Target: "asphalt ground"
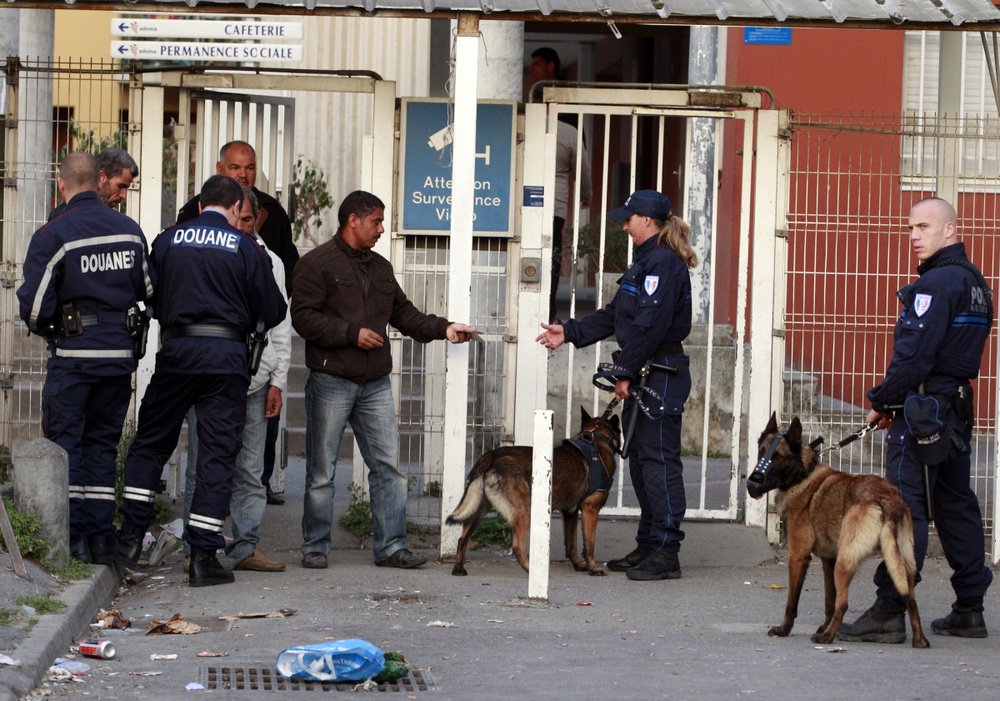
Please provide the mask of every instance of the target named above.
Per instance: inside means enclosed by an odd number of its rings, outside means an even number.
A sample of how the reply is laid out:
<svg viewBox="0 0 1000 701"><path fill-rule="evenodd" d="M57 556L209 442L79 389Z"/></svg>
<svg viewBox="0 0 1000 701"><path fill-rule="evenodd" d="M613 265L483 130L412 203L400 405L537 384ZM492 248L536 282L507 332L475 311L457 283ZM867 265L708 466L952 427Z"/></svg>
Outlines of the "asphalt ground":
<svg viewBox="0 0 1000 701"><path fill-rule="evenodd" d="M406 656L412 671L402 682L384 689L411 699L493 700L497 698L551 699L617 697L660 699L996 699L1000 684L1000 627L990 639L971 640L930 635L930 620L947 614L952 598L946 562L929 558L917 596L932 648L854 643L813 644L808 637L823 621L822 573L818 562L811 566L792 637L768 638L767 629L781 620L787 579L784 551L772 549L760 530L732 523L688 523L680 557L684 577L673 581L635 582L616 572L600 578L574 572L562 554L561 521L553 519L551 578L547 601L527 599L527 576L509 553L497 550L470 550L466 577L451 576L451 562L436 563L433 539L410 545L432 559L420 569L405 571L374 567L370 549L359 549L355 538L337 527L328 570L304 570L300 565L300 523L304 460L294 459L286 476L286 505L267 507L261 545L272 557L288 564L285 573L236 572L236 584L189 589L178 554L159 567L140 570L148 578L115 594L117 580L110 568L98 566L93 579L69 587L62 595L71 605L64 615L44 616L12 654L22 666L0 669L0 699L84 697L92 699L173 699L206 693L222 699L255 699L277 694L353 693L355 686L293 684L273 674L275 658L285 647L357 637ZM108 631L119 652L112 660L79 658L91 667L71 681L52 681L45 672L54 657L71 653L71 645L89 635L97 608L114 604L134 624L128 631ZM597 528L597 557L604 562L633 548L634 521L604 519ZM849 621L873 600L872 561L855 577ZM146 635L153 620L164 621L175 615L202 628L192 635ZM338 479L337 514L346 506L350 469L342 463ZM987 595L987 624L997 627L998 596L996 586ZM287 618L237 617L293 609ZM178 655L174 660L153 660L150 655ZM2 570L0 586L15 574ZM185 690L194 683L206 690Z"/></svg>

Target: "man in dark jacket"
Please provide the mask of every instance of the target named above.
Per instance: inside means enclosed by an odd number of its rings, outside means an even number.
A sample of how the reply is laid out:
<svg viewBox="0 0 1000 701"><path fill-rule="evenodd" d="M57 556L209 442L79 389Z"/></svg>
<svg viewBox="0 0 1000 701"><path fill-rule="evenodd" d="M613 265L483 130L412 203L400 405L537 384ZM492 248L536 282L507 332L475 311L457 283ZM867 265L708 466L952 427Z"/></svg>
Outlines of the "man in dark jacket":
<svg viewBox="0 0 1000 701"><path fill-rule="evenodd" d="M23 268L24 282L17 292L21 316L30 331L47 339L50 354L42 399L44 434L68 453L71 555L80 561L111 565L115 559L114 522L117 449L132 393L131 377L136 368L135 341L128 330L128 311L138 312L137 301L143 301L153 294L153 280L147 262L147 244L142 231L134 221L104 205L98 195L100 173L98 161L86 152L70 153L61 164L58 186L67 203L62 213L32 235Z"/></svg>
<svg viewBox="0 0 1000 701"><path fill-rule="evenodd" d="M295 266L299 259L298 251L294 241L291 223L288 215L280 203L272 196L259 190L255 186L257 174L256 154L254 148L246 141L230 141L220 149L219 160L216 165L217 174L233 178L240 184L251 189L257 198L262 213L258 221L257 232L267 247L281 258L286 272L286 294L290 295L292 275ZM183 206L178 215L177 224L199 216L199 197L195 196Z"/></svg>
<svg viewBox="0 0 1000 701"><path fill-rule="evenodd" d="M421 343L444 338L455 344L469 341L476 329L416 310L397 282L390 262L372 251L383 231L384 203L371 193L356 190L345 198L338 212L339 228L333 239L304 255L295 271L292 301L292 326L306 342L305 361L311 372L305 390L307 421L307 458L303 521L303 567L326 569L331 538L335 469L344 431L349 421L368 469L374 532L375 565L414 569L427 559L406 549L406 513L407 479L398 469L398 427L389 376L392 366L386 326L390 325Z"/></svg>
<svg viewBox="0 0 1000 701"><path fill-rule="evenodd" d="M984 529L978 497L971 487L971 440L974 412L970 380L978 376L985 343L991 330L993 311L992 294L979 270L968 260L964 244L958 240L956 211L946 200L928 197L911 207L908 226L920 278L897 293L904 307L895 327L893 355L882 382L867 393L872 409L866 421L887 429L885 477L899 489L912 514L918 583L928 544L929 521L933 519L945 555L953 572L951 582L956 598L950 614L931 623L934 634L972 638L987 638L983 601L994 575L985 562ZM906 639L904 615L906 609L883 563L876 570L877 601L853 623L841 626L837 637L852 642L902 643Z"/></svg>
<svg viewBox="0 0 1000 701"><path fill-rule="evenodd" d="M198 450L196 480L185 538L191 549L190 587L230 583L235 577L218 562L215 552L226 544L221 532L229 510L234 466L241 448L250 373L248 362L248 336L270 329L283 320L288 309L273 275L269 257L252 239L235 228L243 201L243 188L232 178L215 175L207 180L201 192L202 215L162 232L152 244L151 265L159 281L153 306L161 327L162 346L156 356L156 368L141 402L137 432L126 461L122 527L118 535L119 561L133 567L140 555L143 537L153 518L153 503L162 468L175 448L186 412L193 406L196 410Z"/></svg>

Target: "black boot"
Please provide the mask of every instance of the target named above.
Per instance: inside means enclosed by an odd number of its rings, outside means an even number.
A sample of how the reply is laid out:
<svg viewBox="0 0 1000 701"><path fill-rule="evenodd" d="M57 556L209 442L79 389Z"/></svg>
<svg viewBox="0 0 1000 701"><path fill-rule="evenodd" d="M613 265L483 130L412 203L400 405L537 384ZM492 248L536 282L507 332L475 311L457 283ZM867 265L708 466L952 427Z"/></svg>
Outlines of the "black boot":
<svg viewBox="0 0 1000 701"><path fill-rule="evenodd" d="M222 566L218 560L215 551L192 548L191 562L189 576L189 587L200 587L232 583L236 580L234 574Z"/></svg>
<svg viewBox="0 0 1000 701"><path fill-rule="evenodd" d="M88 539L88 544L91 555L92 562L96 564L112 565L117 562L116 549L116 542L114 538L110 536L93 536Z"/></svg>
<svg viewBox="0 0 1000 701"><path fill-rule="evenodd" d="M70 538L69 552L71 557L80 562L87 563L93 563L92 556L86 537L81 536Z"/></svg>
<svg viewBox="0 0 1000 701"><path fill-rule="evenodd" d="M626 571L626 577L632 580L647 581L669 579L676 579L681 577L681 570L677 553L651 552L642 562Z"/></svg>
<svg viewBox="0 0 1000 701"><path fill-rule="evenodd" d="M967 598L959 597L952 605L952 612L943 618L932 621L932 630L934 634L968 638L986 638L988 634L983 614L983 597L973 597Z"/></svg>
<svg viewBox="0 0 1000 701"><path fill-rule="evenodd" d="M841 625L837 634L838 639L850 642L871 642L887 644L903 643L906 639L905 620L906 607L901 600L894 598L877 598L875 603L857 619L854 623Z"/></svg>
<svg viewBox="0 0 1000 701"><path fill-rule="evenodd" d="M651 551L643 547L639 546L622 558L613 560L606 562L608 569L618 572L623 572L639 564L649 555Z"/></svg>
<svg viewBox="0 0 1000 701"><path fill-rule="evenodd" d="M131 537L125 536L119 533L117 538L116 547L116 560L121 566L133 569L137 566L142 550L142 537Z"/></svg>

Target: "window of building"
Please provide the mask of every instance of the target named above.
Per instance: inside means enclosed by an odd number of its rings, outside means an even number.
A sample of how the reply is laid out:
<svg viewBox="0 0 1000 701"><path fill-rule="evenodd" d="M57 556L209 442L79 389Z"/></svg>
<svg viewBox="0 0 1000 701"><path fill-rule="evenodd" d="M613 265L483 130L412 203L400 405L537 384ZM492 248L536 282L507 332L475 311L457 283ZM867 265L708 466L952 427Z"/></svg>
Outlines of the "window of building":
<svg viewBox="0 0 1000 701"><path fill-rule="evenodd" d="M939 134L957 135L961 138L953 140L955 151L946 155L952 156L959 180L959 187L964 191L999 191L997 179L1000 170L1000 124L990 76L980 33L961 33L963 48L960 72L951 79L960 81L960 110L940 110L938 103L940 32L911 31L906 33L905 48L901 167L904 187L919 189L933 186L936 176Z"/></svg>

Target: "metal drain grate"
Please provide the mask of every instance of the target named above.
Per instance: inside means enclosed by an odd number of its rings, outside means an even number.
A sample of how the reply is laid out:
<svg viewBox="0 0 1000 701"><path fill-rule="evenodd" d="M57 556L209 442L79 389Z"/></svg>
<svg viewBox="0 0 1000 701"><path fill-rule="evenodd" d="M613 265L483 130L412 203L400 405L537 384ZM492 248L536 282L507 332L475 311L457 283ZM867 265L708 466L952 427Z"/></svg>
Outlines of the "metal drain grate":
<svg viewBox="0 0 1000 701"><path fill-rule="evenodd" d="M206 690L275 691L333 692L351 692L356 690L358 683L304 682L290 679L277 673L273 667L261 665L262 666L210 666L201 668L202 683ZM410 692L433 691L435 688L429 674L414 669L406 676L398 680L377 685L378 692Z"/></svg>

